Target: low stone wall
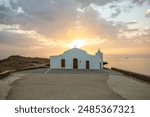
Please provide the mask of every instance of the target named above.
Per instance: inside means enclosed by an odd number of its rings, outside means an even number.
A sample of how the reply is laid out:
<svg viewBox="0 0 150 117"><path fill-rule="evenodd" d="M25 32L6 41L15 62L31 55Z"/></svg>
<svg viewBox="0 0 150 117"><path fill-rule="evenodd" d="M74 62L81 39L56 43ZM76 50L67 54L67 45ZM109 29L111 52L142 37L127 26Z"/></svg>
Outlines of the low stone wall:
<svg viewBox="0 0 150 117"><path fill-rule="evenodd" d="M2 79L10 75L11 72L8 70L7 71L1 72L0 75L0 79Z"/></svg>
<svg viewBox="0 0 150 117"><path fill-rule="evenodd" d="M49 66L35 66L31 67L28 67L16 69L16 71L20 71L29 70L36 69L45 68L49 68Z"/></svg>
<svg viewBox="0 0 150 117"><path fill-rule="evenodd" d="M142 80L150 82L150 76L146 75L145 75L138 73L133 72L120 69L112 67L111 69L122 73L126 75L134 77L139 79Z"/></svg>
<svg viewBox="0 0 150 117"><path fill-rule="evenodd" d="M32 67L21 68L14 70L8 70L0 73L0 79L2 79L10 75L11 73L16 72L27 70L37 69L44 68L49 68L49 66L34 66Z"/></svg>

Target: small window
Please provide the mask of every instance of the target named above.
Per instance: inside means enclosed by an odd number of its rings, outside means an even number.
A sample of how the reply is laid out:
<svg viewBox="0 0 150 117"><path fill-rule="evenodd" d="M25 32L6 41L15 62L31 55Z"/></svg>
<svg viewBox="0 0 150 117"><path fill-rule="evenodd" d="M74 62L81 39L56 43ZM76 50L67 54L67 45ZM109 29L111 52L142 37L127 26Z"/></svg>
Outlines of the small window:
<svg viewBox="0 0 150 117"><path fill-rule="evenodd" d="M89 69L90 67L90 63L87 59L86 64L86 69Z"/></svg>
<svg viewBox="0 0 150 117"><path fill-rule="evenodd" d="M65 67L65 59L61 59L61 67Z"/></svg>
<svg viewBox="0 0 150 117"><path fill-rule="evenodd" d="M100 63L100 70L101 68L101 61Z"/></svg>

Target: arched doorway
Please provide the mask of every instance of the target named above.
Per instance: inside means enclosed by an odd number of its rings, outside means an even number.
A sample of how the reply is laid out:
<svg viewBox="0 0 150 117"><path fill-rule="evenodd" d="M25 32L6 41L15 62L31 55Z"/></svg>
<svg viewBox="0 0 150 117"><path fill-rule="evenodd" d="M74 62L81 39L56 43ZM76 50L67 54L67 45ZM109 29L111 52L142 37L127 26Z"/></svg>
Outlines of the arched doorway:
<svg viewBox="0 0 150 117"><path fill-rule="evenodd" d="M78 69L78 60L79 59L75 58L73 60L73 69Z"/></svg>

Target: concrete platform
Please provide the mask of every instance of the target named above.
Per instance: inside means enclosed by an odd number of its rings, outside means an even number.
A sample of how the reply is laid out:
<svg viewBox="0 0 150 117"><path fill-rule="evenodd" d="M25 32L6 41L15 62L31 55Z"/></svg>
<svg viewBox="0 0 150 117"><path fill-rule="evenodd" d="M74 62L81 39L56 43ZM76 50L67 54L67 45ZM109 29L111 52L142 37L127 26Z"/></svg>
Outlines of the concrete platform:
<svg viewBox="0 0 150 117"><path fill-rule="evenodd" d="M120 100L124 99L141 100L150 100L150 83L142 81L138 79L132 77L126 76L118 72L111 70L106 69L102 70L49 70L45 68L43 69L28 70L14 73L7 77L1 80L0 81L0 99L19 100L31 100L38 99L42 100L49 99L55 99L53 100L60 99L67 99L72 100L76 99L79 100L83 99L88 100L94 99L92 100L112 100L116 99Z"/></svg>
<svg viewBox="0 0 150 117"><path fill-rule="evenodd" d="M17 81L12 84L13 88L10 91L8 97L7 95L7 99L16 100L22 100L20 99L27 100L31 99L30 100L34 99L39 100L54 100L58 99L65 100L92 100L98 100L123 99L125 99L112 91L107 84L108 75L104 74L57 74L48 74L44 75L40 74L42 75L31 75L25 76L20 80Z"/></svg>

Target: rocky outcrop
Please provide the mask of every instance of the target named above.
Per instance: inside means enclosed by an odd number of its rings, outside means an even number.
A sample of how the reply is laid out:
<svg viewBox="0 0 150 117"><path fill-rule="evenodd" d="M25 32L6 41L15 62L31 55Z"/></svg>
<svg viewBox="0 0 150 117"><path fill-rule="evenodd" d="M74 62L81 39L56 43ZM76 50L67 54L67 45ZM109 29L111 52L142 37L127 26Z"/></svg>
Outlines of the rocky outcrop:
<svg viewBox="0 0 150 117"><path fill-rule="evenodd" d="M5 59L1 60L0 61L0 73L5 71L10 70L8 71L17 70L15 71L21 70L33 68L45 67L47 66L48 68L49 64L49 60L45 58L36 58L38 57L34 58L28 57L24 57L17 55L15 56L11 56Z"/></svg>

